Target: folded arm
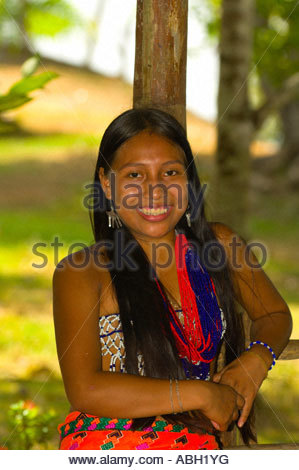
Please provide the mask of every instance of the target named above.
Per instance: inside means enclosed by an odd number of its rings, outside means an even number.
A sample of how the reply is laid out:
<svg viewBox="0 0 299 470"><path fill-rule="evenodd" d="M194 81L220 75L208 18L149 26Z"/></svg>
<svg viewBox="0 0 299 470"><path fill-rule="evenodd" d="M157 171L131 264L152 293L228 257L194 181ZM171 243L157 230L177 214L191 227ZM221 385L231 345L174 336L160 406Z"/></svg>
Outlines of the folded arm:
<svg viewBox="0 0 299 470"><path fill-rule="evenodd" d="M250 248L241 237L225 225L216 223L212 227L216 236L225 249L236 299L248 314L252 322L250 336L251 342L260 341L269 345L278 358L287 344L292 330L292 321L290 311L286 303L259 264L256 257ZM266 376L273 359L271 352L264 346L256 344L251 347L250 352L245 352L239 357L216 374L213 379L217 383L223 383L231 386L245 398L245 404L238 422L239 427L243 425L247 418L258 390Z"/></svg>

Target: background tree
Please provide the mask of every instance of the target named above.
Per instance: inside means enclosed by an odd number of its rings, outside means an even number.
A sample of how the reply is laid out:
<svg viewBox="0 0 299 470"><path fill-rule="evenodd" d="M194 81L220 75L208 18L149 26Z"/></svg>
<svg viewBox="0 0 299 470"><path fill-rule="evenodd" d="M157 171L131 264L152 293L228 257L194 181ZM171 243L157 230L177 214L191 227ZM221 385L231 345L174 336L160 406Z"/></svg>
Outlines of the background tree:
<svg viewBox="0 0 299 470"><path fill-rule="evenodd" d="M258 0L256 11L256 26L254 40L254 60L256 64L264 99L267 104L264 108L275 109L272 103L276 104L282 126L283 142L277 158L280 168L286 168L292 165L296 159L299 163L299 96L298 89L299 77L298 73L299 67L299 52L298 48L299 38L299 12L298 3L294 0ZM266 113L257 116L256 125L260 126Z"/></svg>
<svg viewBox="0 0 299 470"><path fill-rule="evenodd" d="M250 164L251 168L266 176L272 169L276 170L296 163L299 152L299 139L297 130L299 118L298 95L299 86L298 63L298 35L299 13L296 0L252 0L251 14L239 29L240 13L246 5L245 1L236 2L223 0L206 0L203 6L209 10L210 17L202 14L202 7L193 7L199 19L204 20L210 37L219 42L220 58L220 72L218 106L218 139L216 177L214 200L214 209L218 214L219 219L230 221L231 225L246 235L245 221L246 221L248 181L250 174L245 166L245 160L249 161L250 154L249 147L252 140L263 128L269 118L277 116L281 119L283 140L282 148L275 158L268 158L251 159ZM240 88L238 94L236 86L236 74L241 74L238 51L240 51L246 34L251 36L251 47L247 41L247 52L252 47L250 63L247 54L243 58L243 64L247 63L247 74L243 74L243 79L237 84ZM235 132L228 123L235 110L244 99L239 120L235 114ZM276 119L275 135L279 135L279 120ZM230 79L226 79L230 63L231 67ZM294 179L296 174L292 170L289 175ZM234 166L234 175L229 173ZM299 183L299 168L296 176ZM240 131L242 124L245 135ZM234 145L234 151L228 148ZM229 44L229 37L233 38Z"/></svg>
<svg viewBox="0 0 299 470"><path fill-rule="evenodd" d="M223 0L219 51L220 55L220 71L218 101L218 118L217 122L218 132L214 191L214 215L217 220L224 221L240 233L246 232L248 197L249 169L249 149L253 131L248 100L248 77L250 69L252 52L253 12L254 0Z"/></svg>

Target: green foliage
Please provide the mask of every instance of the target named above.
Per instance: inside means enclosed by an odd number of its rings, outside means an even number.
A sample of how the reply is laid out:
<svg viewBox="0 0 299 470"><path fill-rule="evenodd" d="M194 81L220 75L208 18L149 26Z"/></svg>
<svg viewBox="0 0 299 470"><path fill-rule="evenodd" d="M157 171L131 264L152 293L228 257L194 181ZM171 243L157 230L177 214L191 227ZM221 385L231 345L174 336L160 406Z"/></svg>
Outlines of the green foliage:
<svg viewBox="0 0 299 470"><path fill-rule="evenodd" d="M11 86L11 87L6 94L0 96L0 133L7 132L7 125L1 116L1 113L17 108L32 100L32 97L27 95L35 90L43 88L46 83L58 77L57 73L49 71L44 72L37 75L31 75L31 73L35 71L36 65L33 61L34 58L30 58L31 63L26 68L26 62L22 65L23 78Z"/></svg>
<svg viewBox="0 0 299 470"><path fill-rule="evenodd" d="M24 48L28 48L28 40L38 36L44 36L53 37L58 34L63 33L76 26L82 26L82 22L75 8L71 6L67 0L2 0L0 6L0 44L5 47L10 47L18 51Z"/></svg>
<svg viewBox="0 0 299 470"><path fill-rule="evenodd" d="M253 37L253 50L251 71L248 78L250 103L253 109L259 108L264 102L268 95L281 87L285 80L299 71L299 10L297 0L255 0L255 13ZM193 8L198 19L205 27L211 41L219 40L221 19L221 8L222 0L205 0ZM264 123L258 134L258 138L282 141L282 130L279 112L270 116ZM205 8L209 10L209 15L201 15L200 12Z"/></svg>
<svg viewBox="0 0 299 470"><path fill-rule="evenodd" d="M221 10L221 6L222 0L204 0L203 2L199 2L196 0L191 0L190 11L205 28L207 32L209 37L213 42L218 39L220 30Z"/></svg>
<svg viewBox="0 0 299 470"><path fill-rule="evenodd" d="M299 52L298 48L299 36L299 11L296 0L257 0L256 25L254 39L254 61L257 65L258 73L266 79L268 83L275 87L280 87L283 81L298 71L299 67Z"/></svg>
<svg viewBox="0 0 299 470"><path fill-rule="evenodd" d="M20 96L21 95L26 95L32 91L38 89L43 88L46 83L53 79L58 77L58 73L48 71L42 73L38 75L26 77L23 78L12 86L7 94Z"/></svg>
<svg viewBox="0 0 299 470"><path fill-rule="evenodd" d="M41 444L35 444L33 449L40 449L57 450L59 445L59 435L57 431L58 424L63 422L69 410L69 404L66 398L63 384L60 375L54 374L50 375L50 369L41 365L38 369L34 369L30 375L25 378L15 378L2 376L0 383L0 450L2 445L13 449L17 449L17 442L15 442L15 435L18 431L17 427L13 430L11 426L8 422L7 413L11 404L23 400L28 404L28 400L32 400L43 410L54 409L55 415L48 427L49 433ZM20 344L22 340L20 337Z"/></svg>
<svg viewBox="0 0 299 470"><path fill-rule="evenodd" d="M256 0L256 6L254 30L253 64L251 64L256 66L259 76L267 80L268 84L279 88L285 80L298 71L299 67L299 52L298 48L299 38L299 9L297 6L297 0ZM201 6L194 7L194 11L197 11L197 16L200 21L203 21L207 31L212 39L218 38L220 31L221 9L222 0L205 0ZM211 16L204 16L199 13L203 7L209 10Z"/></svg>
<svg viewBox="0 0 299 470"><path fill-rule="evenodd" d="M32 100L33 99L27 96L21 96L12 94L0 95L0 113L16 108Z"/></svg>
<svg viewBox="0 0 299 470"><path fill-rule="evenodd" d="M25 26L26 30L30 36L48 36L53 37L70 29L74 26L79 24L79 16L66 0L37 0L28 2L28 9L26 17Z"/></svg>
<svg viewBox="0 0 299 470"><path fill-rule="evenodd" d="M25 449L32 449L37 444L45 442L49 435L50 427L53 426L53 419L56 414L53 409L47 412L42 412L36 404L29 400L25 401L22 400L9 406L8 415L8 422L12 437L8 444L11 449L16 449L20 450Z"/></svg>

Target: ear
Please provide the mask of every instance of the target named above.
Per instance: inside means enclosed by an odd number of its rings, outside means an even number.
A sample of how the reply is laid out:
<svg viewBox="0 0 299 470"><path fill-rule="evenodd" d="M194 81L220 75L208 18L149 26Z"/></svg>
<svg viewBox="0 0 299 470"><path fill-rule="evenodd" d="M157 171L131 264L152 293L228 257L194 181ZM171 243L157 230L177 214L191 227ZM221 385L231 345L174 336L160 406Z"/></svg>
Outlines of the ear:
<svg viewBox="0 0 299 470"><path fill-rule="evenodd" d="M104 174L104 168L102 167L100 167L99 172L99 177L101 185L107 199L111 200L111 189L110 180L108 176Z"/></svg>

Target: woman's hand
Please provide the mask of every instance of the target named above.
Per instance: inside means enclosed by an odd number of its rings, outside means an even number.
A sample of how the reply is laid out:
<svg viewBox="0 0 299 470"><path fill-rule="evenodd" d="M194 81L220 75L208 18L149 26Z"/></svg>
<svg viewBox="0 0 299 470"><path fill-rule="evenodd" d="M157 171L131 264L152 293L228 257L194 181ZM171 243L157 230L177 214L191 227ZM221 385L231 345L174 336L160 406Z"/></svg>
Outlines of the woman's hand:
<svg viewBox="0 0 299 470"><path fill-rule="evenodd" d="M248 418L252 405L258 391L263 381L267 376L268 369L263 359L257 354L250 351L245 352L238 358L229 364L220 371L214 375L213 380L215 383L228 385L244 398L244 406L240 408L242 409L240 417L237 423L239 427L242 427Z"/></svg>
<svg viewBox="0 0 299 470"><path fill-rule="evenodd" d="M216 384L212 382L207 382L209 385L209 394L206 405L201 410L204 415L208 418L216 429L222 431L226 431L232 421L238 420L239 410L243 408L244 404L244 400L242 396L235 391L232 387L221 384Z"/></svg>

